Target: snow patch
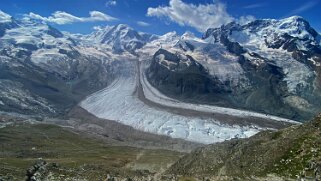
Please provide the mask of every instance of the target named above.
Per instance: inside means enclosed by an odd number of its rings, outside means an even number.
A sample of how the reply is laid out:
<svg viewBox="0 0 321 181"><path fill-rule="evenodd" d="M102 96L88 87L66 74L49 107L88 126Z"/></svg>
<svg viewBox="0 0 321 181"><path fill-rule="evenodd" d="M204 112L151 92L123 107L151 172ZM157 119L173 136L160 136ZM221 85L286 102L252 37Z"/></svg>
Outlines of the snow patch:
<svg viewBox="0 0 321 181"><path fill-rule="evenodd" d="M42 63L46 64L50 61L52 60L57 61L65 61L67 58L67 56L63 54L60 54L58 49L54 48L55 49L40 49L36 51L33 52L31 57L31 61L36 64L38 64Z"/></svg>

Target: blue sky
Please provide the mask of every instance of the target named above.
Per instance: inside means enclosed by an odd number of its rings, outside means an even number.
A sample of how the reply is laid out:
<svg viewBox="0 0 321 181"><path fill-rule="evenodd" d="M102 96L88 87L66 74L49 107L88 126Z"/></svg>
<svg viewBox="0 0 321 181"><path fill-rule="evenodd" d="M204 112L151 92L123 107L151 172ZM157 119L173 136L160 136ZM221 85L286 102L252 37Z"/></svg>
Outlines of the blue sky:
<svg viewBox="0 0 321 181"><path fill-rule="evenodd" d="M175 31L181 34L187 31L191 31L199 35L209 27L219 26L230 21L236 21L243 23L253 19L268 18L273 18L277 19L287 17L293 15L299 15L305 18L317 31L321 32L321 0L223 0L142 0L1 0L0 10L15 17L25 17L34 18L46 21L61 30L65 30L75 33L90 33L95 26L100 26L113 25L121 23L127 24L136 29L142 31L157 34L163 34L170 31Z"/></svg>

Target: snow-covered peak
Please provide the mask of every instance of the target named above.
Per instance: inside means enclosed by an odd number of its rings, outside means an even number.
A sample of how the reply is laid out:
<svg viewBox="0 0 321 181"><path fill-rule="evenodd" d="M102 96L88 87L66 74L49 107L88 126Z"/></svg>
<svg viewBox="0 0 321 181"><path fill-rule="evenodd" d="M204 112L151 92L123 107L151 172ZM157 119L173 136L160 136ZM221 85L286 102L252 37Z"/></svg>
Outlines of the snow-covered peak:
<svg viewBox="0 0 321 181"><path fill-rule="evenodd" d="M132 29L129 25L125 24L119 24L115 26L117 32L118 31L134 31L133 28Z"/></svg>
<svg viewBox="0 0 321 181"><path fill-rule="evenodd" d="M104 43L108 42L107 43L111 40L122 39L122 40L139 39L141 38L138 32L133 29L127 25L123 24L119 24L119 25L114 26L110 28L111 27L107 27L104 31L103 38L101 42Z"/></svg>
<svg viewBox="0 0 321 181"><path fill-rule="evenodd" d="M255 30L257 34L260 34L264 36L270 36L274 34L278 36L281 36L286 34L296 38L303 39L308 40L306 39L313 40L317 35L317 33L310 25L306 20L299 16L292 16L292 17L281 19L280 20L272 19L257 20L252 22L245 26L243 26L243 29L246 29Z"/></svg>
<svg viewBox="0 0 321 181"><path fill-rule="evenodd" d="M302 39L308 38L309 39L313 39L317 34L310 26L308 22L301 17L299 16L291 16L293 17L286 18L281 20L277 23L278 29L287 33L292 36Z"/></svg>
<svg viewBox="0 0 321 181"><path fill-rule="evenodd" d="M175 31L171 31L173 32L169 32L159 37L158 41L157 39L156 41L164 43L168 42L169 43L173 42L174 41L178 41L179 37Z"/></svg>
<svg viewBox="0 0 321 181"><path fill-rule="evenodd" d="M278 19L263 19L255 20L245 25L240 25L234 22L223 26L219 28L211 29L207 30L207 31L203 37L207 41L211 43L215 43L228 40L225 38L227 38L232 42L236 42L242 44L251 44L257 48L276 48L274 49L282 48L291 52L295 50L302 50L306 51L320 45L320 36L310 25L306 20L299 16L292 16L292 17L276 20Z"/></svg>
<svg viewBox="0 0 321 181"><path fill-rule="evenodd" d="M294 15L295 16L291 16L287 18L281 19L284 21L293 21L291 22L296 21L305 21L305 20L302 16Z"/></svg>
<svg viewBox="0 0 321 181"><path fill-rule="evenodd" d="M161 36L163 37L173 37L178 36L176 31L172 31L167 33L163 35Z"/></svg>
<svg viewBox="0 0 321 181"><path fill-rule="evenodd" d="M97 43L104 46L108 46L116 52L121 52L126 51L131 52L135 52L135 50L140 48L146 44L146 43L158 38L158 36L150 34L139 32L135 30L129 26L125 24L121 24L113 26L109 26L102 28L101 27L97 29L91 34L82 39L90 43L91 42Z"/></svg>
<svg viewBox="0 0 321 181"><path fill-rule="evenodd" d="M112 39L116 39L121 36L124 37L126 33L127 33L130 31L135 31L127 25L123 24L119 24L119 25L114 26L96 27L94 32L87 36L88 39L93 41L97 43L105 43L107 40Z"/></svg>
<svg viewBox="0 0 321 181"><path fill-rule="evenodd" d="M0 10L0 23L4 23L11 22L12 21L12 17L8 14L7 14Z"/></svg>
<svg viewBox="0 0 321 181"><path fill-rule="evenodd" d="M191 32L188 31L184 33L181 37L181 39L192 39L196 38L195 34Z"/></svg>
<svg viewBox="0 0 321 181"><path fill-rule="evenodd" d="M165 34L161 36L159 36L159 38L151 42L151 44L158 46L156 47L161 47L169 45L167 46L171 47L174 46L179 40L180 37L179 37L175 31L171 32Z"/></svg>
<svg viewBox="0 0 321 181"><path fill-rule="evenodd" d="M211 38L213 35L217 41L222 34L227 35L233 32L238 32L242 31L248 34L256 35L263 38L267 37L271 38L272 37L278 37L289 36L297 38L303 40L315 40L318 34L310 25L305 19L299 16L293 16L288 18L280 19L261 19L255 20L244 25L240 25L234 22L230 23L219 28L209 28L203 37L204 39Z"/></svg>

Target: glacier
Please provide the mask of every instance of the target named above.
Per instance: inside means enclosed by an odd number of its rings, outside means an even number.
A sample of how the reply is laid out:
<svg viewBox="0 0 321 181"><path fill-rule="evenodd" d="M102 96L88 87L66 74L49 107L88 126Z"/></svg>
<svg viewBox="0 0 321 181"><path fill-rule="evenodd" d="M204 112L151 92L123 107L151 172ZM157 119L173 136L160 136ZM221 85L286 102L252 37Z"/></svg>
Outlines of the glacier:
<svg viewBox="0 0 321 181"><path fill-rule="evenodd" d="M132 60L133 61L122 61L124 66L120 70L119 77L108 87L89 96L79 104L80 106L96 116L108 120L113 120L132 127L139 130L156 134L165 135L175 138L180 138L185 140L207 144L219 142L236 138L245 138L253 135L263 130L269 129L253 125L247 125L245 126L225 124L213 118L207 118L181 115L150 106L141 101L137 95L137 85L139 82L139 72L136 67L136 62ZM147 90L150 85L146 83L146 78L142 78L144 94L153 101L160 101L163 105L185 107L189 109L199 109L212 112L224 112L227 114L235 113L239 116L257 116L258 113L253 113L245 111L240 111L224 108L204 106L180 103L174 104L175 100L172 100L163 95L159 94L155 99L151 97L152 92ZM273 119L279 119L275 117L269 117ZM291 121L282 119L281 121Z"/></svg>

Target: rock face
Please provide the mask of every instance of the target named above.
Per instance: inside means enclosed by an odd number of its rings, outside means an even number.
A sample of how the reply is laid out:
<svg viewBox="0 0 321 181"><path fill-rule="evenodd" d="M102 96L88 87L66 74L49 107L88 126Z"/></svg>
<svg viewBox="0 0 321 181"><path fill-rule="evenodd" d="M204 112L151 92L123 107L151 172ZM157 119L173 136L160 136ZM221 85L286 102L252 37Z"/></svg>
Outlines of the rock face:
<svg viewBox="0 0 321 181"><path fill-rule="evenodd" d="M170 96L184 100L253 110L282 116L298 120L307 120L320 111L321 93L320 85L321 37L303 18L295 16L280 20L266 19L253 21L243 26L236 23L231 23L215 29L208 29L201 40L188 33L177 39L177 43L173 46L165 46L167 51L190 57L203 69L203 78L193 79L188 71L183 72L178 69L172 69L164 64L173 57L168 57L167 61L159 61L158 51L154 56L148 69L149 81L160 90ZM185 82L194 82L187 91L181 90L181 76ZM168 86L171 90L167 90Z"/></svg>
<svg viewBox="0 0 321 181"><path fill-rule="evenodd" d="M168 174L188 175L192 176L201 177L223 176L240 178L265 177L272 174L279 177L292 178L320 179L321 150L319 146L321 142L320 136L321 120L320 116L312 121L303 125L290 127L276 132L262 132L250 138L246 139L233 140L222 143L207 146L198 149L183 157L169 169Z"/></svg>
<svg viewBox="0 0 321 181"><path fill-rule="evenodd" d="M169 85L160 89L164 90L169 93L172 92L177 95L184 94L192 94L197 93L202 94L204 93L221 91L228 92L228 90L224 90L225 85L221 84L213 79L210 79L207 70L190 56L178 53L172 53L163 49L161 49L156 52L154 56L154 60L150 66L147 73L148 77L153 80L153 84L161 86Z"/></svg>

